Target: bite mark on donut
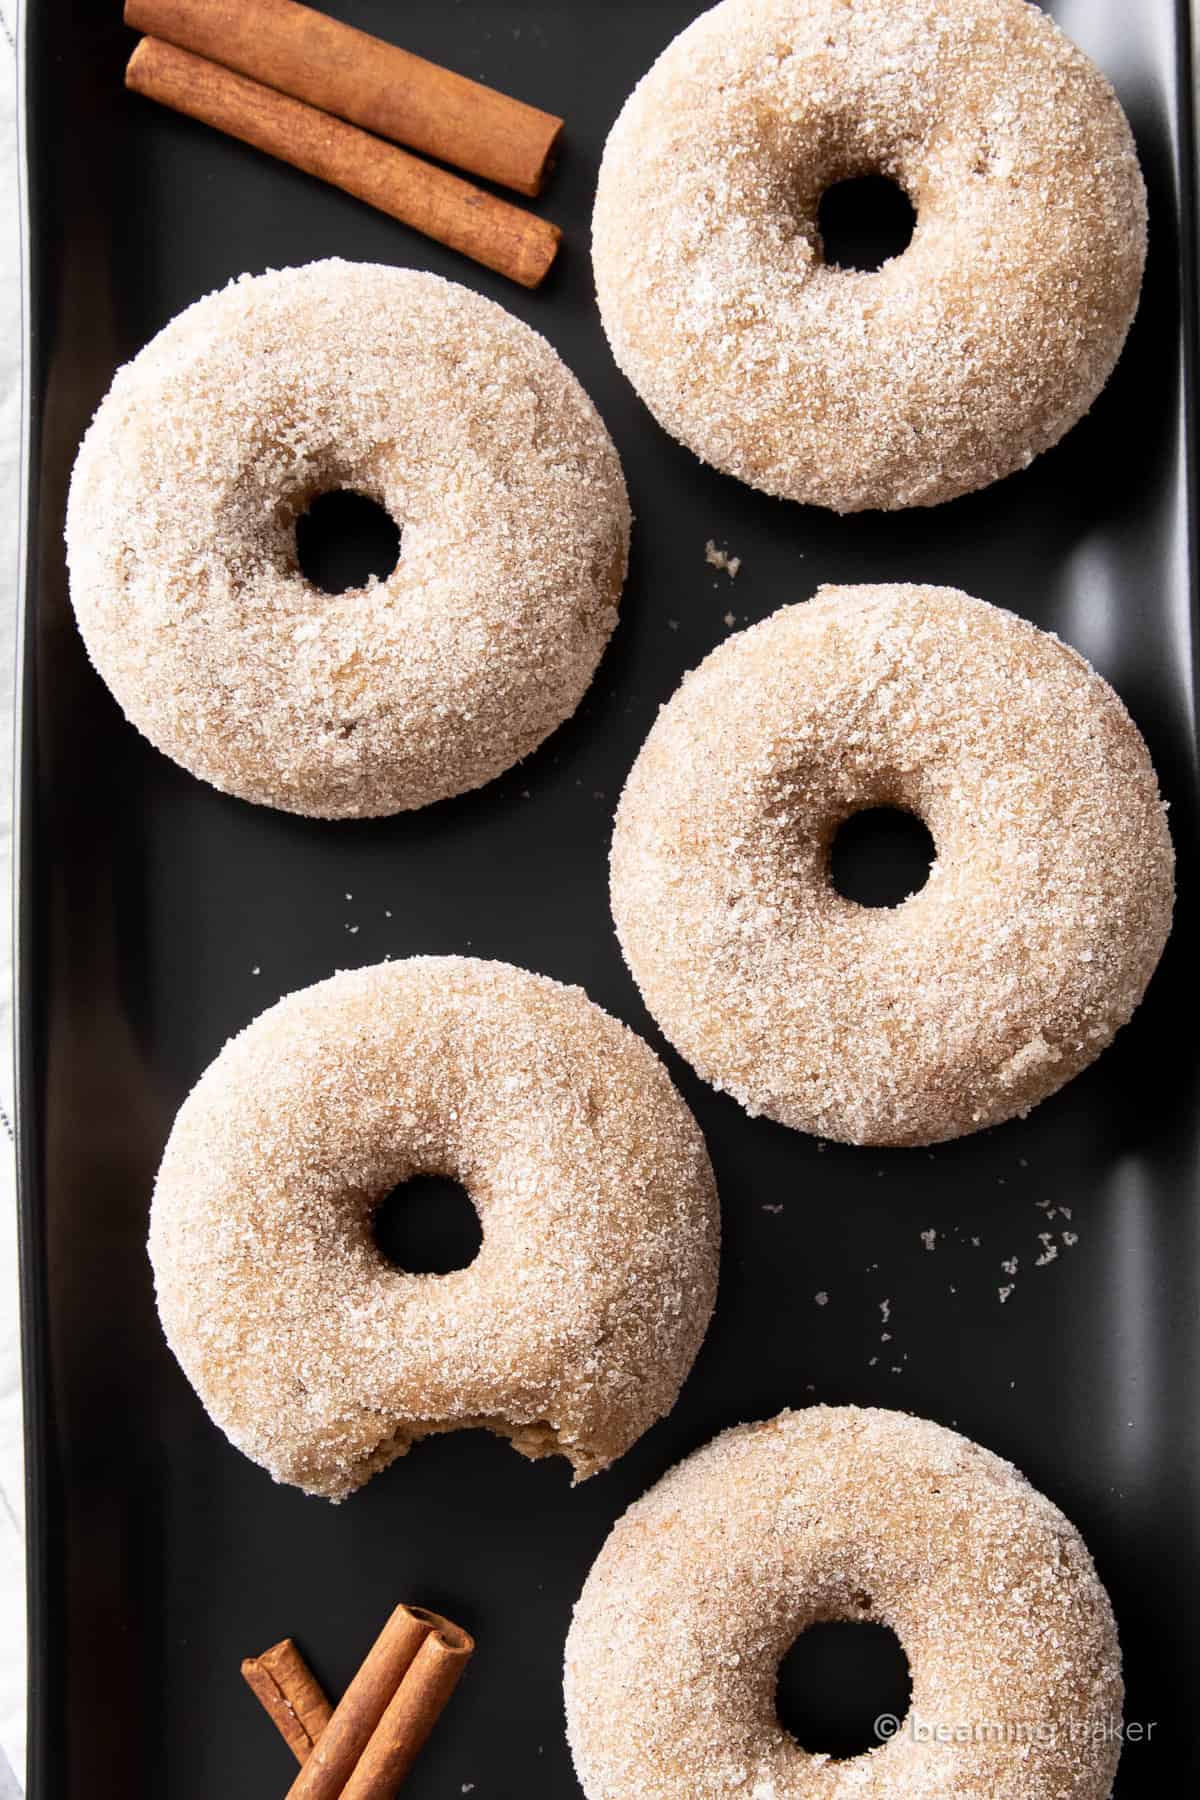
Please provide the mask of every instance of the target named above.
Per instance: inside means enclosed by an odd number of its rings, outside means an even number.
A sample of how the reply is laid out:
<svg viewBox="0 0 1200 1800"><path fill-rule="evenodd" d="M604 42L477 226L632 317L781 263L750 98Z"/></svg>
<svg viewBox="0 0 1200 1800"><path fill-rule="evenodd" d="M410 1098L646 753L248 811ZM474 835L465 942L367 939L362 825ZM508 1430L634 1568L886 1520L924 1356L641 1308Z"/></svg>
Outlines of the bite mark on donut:
<svg viewBox="0 0 1200 1800"><path fill-rule="evenodd" d="M502 1439L527 1460L534 1461L561 1455L570 1463L576 1484L605 1467L608 1460L603 1454L579 1442L566 1442L548 1420L513 1421L498 1415L480 1415L458 1419L421 1421L419 1425L409 1420L396 1428L349 1468L345 1490L347 1494L407 1454L426 1438L478 1430Z"/></svg>

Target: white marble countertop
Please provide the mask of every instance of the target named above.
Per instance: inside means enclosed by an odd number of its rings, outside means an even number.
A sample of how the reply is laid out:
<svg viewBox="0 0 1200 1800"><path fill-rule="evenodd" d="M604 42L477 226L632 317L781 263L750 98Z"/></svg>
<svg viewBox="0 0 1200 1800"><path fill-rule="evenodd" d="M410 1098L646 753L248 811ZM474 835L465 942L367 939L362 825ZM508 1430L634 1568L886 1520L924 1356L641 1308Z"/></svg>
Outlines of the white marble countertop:
<svg viewBox="0 0 1200 1800"><path fill-rule="evenodd" d="M0 728L0 944L4 963L0 984L0 1385L0 1800L10 1800L22 1791L25 1747L25 1604L23 1538L23 1490L15 1196L10 1120L13 1116L11 910L12 745L14 708L21 387L20 259L16 105L16 0L0 0L0 693L4 694Z"/></svg>

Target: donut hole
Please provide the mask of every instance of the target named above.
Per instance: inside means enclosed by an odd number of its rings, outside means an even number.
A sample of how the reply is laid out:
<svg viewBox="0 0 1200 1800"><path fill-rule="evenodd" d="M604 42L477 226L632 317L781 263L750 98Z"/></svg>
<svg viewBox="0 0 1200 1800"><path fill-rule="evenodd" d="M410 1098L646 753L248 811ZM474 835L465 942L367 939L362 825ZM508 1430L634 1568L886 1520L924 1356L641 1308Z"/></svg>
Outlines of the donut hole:
<svg viewBox="0 0 1200 1800"><path fill-rule="evenodd" d="M316 495L295 522L296 555L301 572L312 585L331 596L366 586L372 578L385 580L399 563L402 531L385 508L370 497L351 489L336 489Z"/></svg>
<svg viewBox="0 0 1200 1800"><path fill-rule="evenodd" d="M837 181L825 189L818 202L817 221L825 264L842 269L870 272L903 253L911 241L916 223L916 212L908 195L896 182L881 174L865 174Z"/></svg>
<svg viewBox="0 0 1200 1800"><path fill-rule="evenodd" d="M432 1174L415 1176L399 1184L381 1199L372 1218L375 1247L390 1265L409 1274L446 1274L468 1267L477 1257L483 1240L479 1215L465 1187L450 1177Z"/></svg>
<svg viewBox="0 0 1200 1800"><path fill-rule="evenodd" d="M873 806L854 812L839 825L830 848L830 877L837 892L845 899L864 907L887 908L896 907L924 887L937 854L934 839L922 820L910 811L895 806Z"/></svg>
<svg viewBox="0 0 1200 1800"><path fill-rule="evenodd" d="M911 1701L911 1673L905 1652L897 1635L883 1624L852 1619L816 1622L803 1631L779 1664L775 1707L779 1723L805 1751L846 1760L878 1747L890 1737L907 1714Z"/></svg>

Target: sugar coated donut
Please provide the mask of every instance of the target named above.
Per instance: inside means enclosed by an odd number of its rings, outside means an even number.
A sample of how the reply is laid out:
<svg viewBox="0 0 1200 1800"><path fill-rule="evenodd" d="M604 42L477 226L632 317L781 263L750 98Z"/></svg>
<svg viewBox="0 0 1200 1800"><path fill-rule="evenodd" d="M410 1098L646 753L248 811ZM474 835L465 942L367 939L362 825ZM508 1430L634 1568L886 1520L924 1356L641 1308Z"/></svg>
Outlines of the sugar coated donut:
<svg viewBox="0 0 1200 1800"><path fill-rule="evenodd" d="M1022 1115L1095 1059L1138 1005L1167 937L1173 901L1173 852L1148 750L1118 698L1077 652L1018 617L951 589L915 586L832 587L723 642L684 682L651 729L619 803L611 857L612 903L620 944L652 1015L697 1071L748 1109L809 1132L853 1143L924 1145ZM886 805L922 818L937 849L926 886L895 908L863 907L837 893L829 876L832 839L849 814Z"/></svg>
<svg viewBox="0 0 1200 1800"><path fill-rule="evenodd" d="M415 807L479 786L530 752L578 705L613 628L628 555L629 510L618 455L589 399L546 341L501 308L460 286L417 271L331 261L239 280L185 310L117 375L79 450L66 517L72 600L91 659L132 722L162 751L220 789L253 801L319 817L375 816ZM382 504L402 529L401 557L387 578L338 595L322 592L299 571L294 524L318 494L350 488Z"/></svg>
<svg viewBox="0 0 1200 1800"><path fill-rule="evenodd" d="M662 1066L642 1041L575 990L504 964L436 956L346 972L281 1000L226 1046L185 1101L170 1135L153 1196L149 1246L165 1335L212 1417L237 1446L274 1475L314 1493L340 1499L430 1433L480 1426L505 1437L526 1456L564 1455L579 1479L605 1467L672 1405L703 1337L714 1300L719 1226L714 1183L701 1134ZM447 1275L411 1275L385 1262L372 1237L373 1211L389 1189L423 1172L461 1180L478 1212L484 1241L473 1264Z"/></svg>
<svg viewBox="0 0 1200 1800"><path fill-rule="evenodd" d="M816 1407L728 1431L672 1470L617 1522L586 1581L567 1640L565 1684L569 1741L587 1800L935 1800L1107 1800L1118 1756L1123 1691L1119 1649L1109 1600L1075 1527L1009 1463L946 1428L893 1411ZM911 1673L911 1710L877 1748L841 1761L803 1749L776 1718L776 1674L786 1650L811 1624L840 1619L882 1623L901 1640Z"/></svg>
<svg viewBox="0 0 1200 1800"><path fill-rule="evenodd" d="M601 167L594 219L594 268L602 317L616 360L662 426L706 461L764 491L842 511L936 504L1026 466L1084 415L1113 370L1137 304L1145 253L1146 197L1129 126L1108 81L1037 6L1022 0L724 0L676 37L632 94L611 133ZM909 248L874 271L847 270L825 262L817 206L827 187L868 172L889 177L909 195L918 219Z"/></svg>

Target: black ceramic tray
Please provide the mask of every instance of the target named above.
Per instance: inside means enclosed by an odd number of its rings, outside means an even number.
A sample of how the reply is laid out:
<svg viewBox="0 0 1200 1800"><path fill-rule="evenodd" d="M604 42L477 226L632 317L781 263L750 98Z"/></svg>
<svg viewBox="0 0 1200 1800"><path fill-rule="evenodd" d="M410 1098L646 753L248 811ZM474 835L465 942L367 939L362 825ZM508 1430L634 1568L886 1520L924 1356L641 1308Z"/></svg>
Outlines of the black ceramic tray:
<svg viewBox="0 0 1200 1800"><path fill-rule="evenodd" d="M816 1400L901 1406L954 1425L1015 1461L1080 1524L1113 1596L1126 1652L1129 1718L1155 1729L1124 1752L1118 1795L1158 1794L1196 1768L1200 1293L1193 927L1197 776L1192 628L1195 262L1187 8L1167 0L1072 0L1051 9L1115 79L1136 130L1151 194L1152 249L1143 304L1122 364L1092 415L1025 474L936 511L845 520L771 501L704 468L658 430L611 363L593 304L586 227L605 132L634 81L695 9L688 1L413 4L347 0L330 9L570 118L567 150L544 207L567 228L566 254L541 293L527 295L314 182L121 91L129 44L115 0L35 0L27 9L24 75L29 246L29 435L21 777L20 1013L21 1167L32 1601L30 1793L41 1800L282 1793L290 1763L239 1682L239 1657L293 1632L337 1691L395 1597L439 1606L478 1633L477 1662L411 1781L412 1796L564 1796L576 1791L561 1727L560 1652L572 1602L613 1518L672 1462L730 1423ZM510 960L576 983L663 1048L620 961L606 905L606 854L614 799L659 704L725 632L837 579L952 582L1059 631L1110 677L1145 732L1171 804L1182 886L1175 935L1143 1010L1098 1065L1026 1120L930 1153L838 1149L749 1118L665 1053L706 1134L721 1186L725 1236L718 1314L679 1406L611 1471L573 1492L558 1461L531 1465L482 1434L433 1439L338 1509L273 1484L211 1427L160 1338L143 1244L152 1176L176 1106L224 1040L281 993L387 954L464 951ZM87 663L68 610L61 533L65 489L78 438L114 371L181 307L234 275L332 254L428 267L490 294L548 335L594 397L620 446L638 519L620 630L578 715L527 763L476 794L392 821L338 826L304 821L225 799L154 753L124 722ZM744 559L735 582L704 561L709 538Z"/></svg>

